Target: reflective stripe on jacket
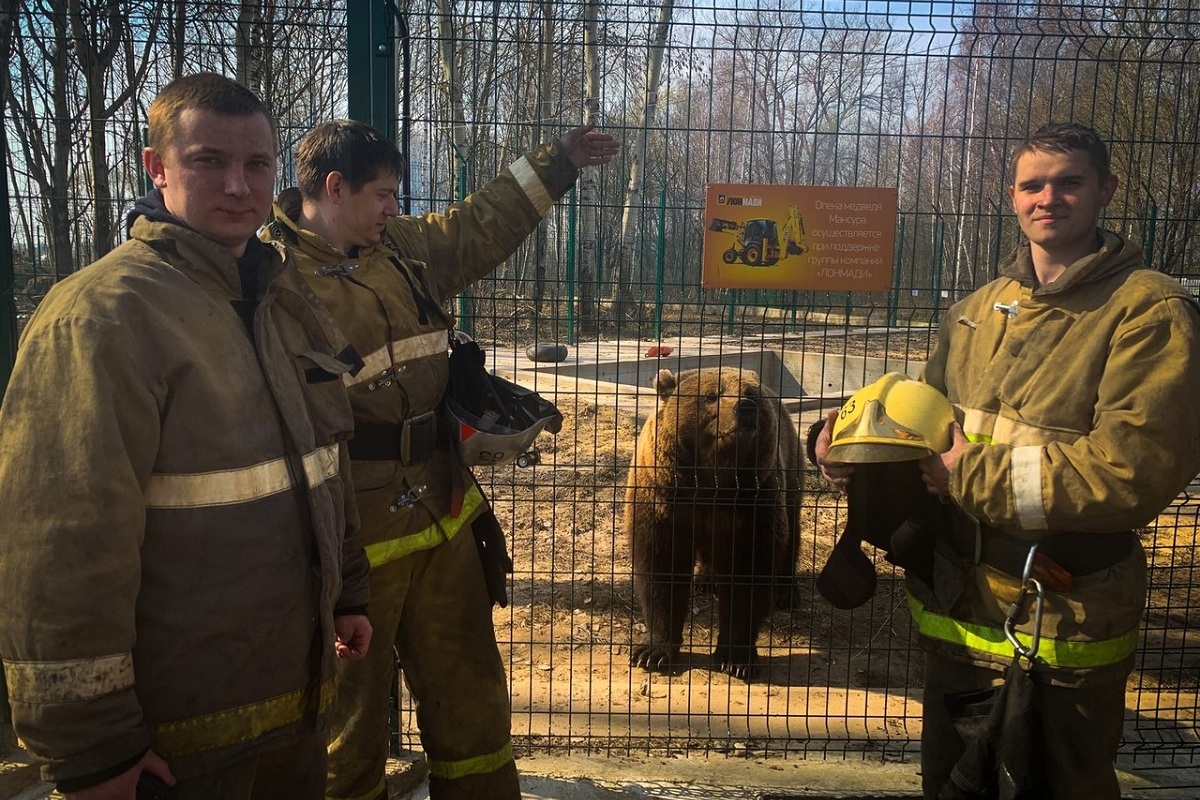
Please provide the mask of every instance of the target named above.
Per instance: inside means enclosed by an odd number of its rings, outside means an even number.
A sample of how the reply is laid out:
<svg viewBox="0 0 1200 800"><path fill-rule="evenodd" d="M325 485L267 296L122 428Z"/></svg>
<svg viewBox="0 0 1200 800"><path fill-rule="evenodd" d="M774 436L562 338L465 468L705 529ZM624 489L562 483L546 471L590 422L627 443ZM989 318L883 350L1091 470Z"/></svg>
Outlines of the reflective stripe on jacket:
<svg viewBox="0 0 1200 800"><path fill-rule="evenodd" d="M495 269L524 242L556 200L572 186L579 173L555 141L524 156L507 170L443 214L395 217L389 220L383 242L349 257L329 245L321 236L297 226L301 200L298 189L286 189L277 199L273 221L263 233L264 239L287 243L298 270L331 312L367 366L347 383L356 422L397 425L437 408L448 382L448 333L454 323L443 307L448 300ZM473 484L468 470L455 465L445 447L417 463L355 460L352 467L358 505L364 520L362 542L376 553L404 554L438 544L484 509L482 502L451 518L451 488L456 478L465 489ZM388 507L417 487L425 487L413 503L392 513ZM396 544L405 537L414 537L410 543Z"/></svg>
<svg viewBox="0 0 1200 800"><path fill-rule="evenodd" d="M367 603L367 560L353 534L358 518L343 484L352 419L336 356L347 346L309 288L267 247L251 334L231 302L242 297L237 265L228 250L181 226L138 218L129 241L52 289L25 330L0 418L0 502L7 524L0 544L0 644L18 733L53 781L95 775L154 746L179 777L279 738L329 704L333 674L333 610Z"/></svg>
<svg viewBox="0 0 1200 800"><path fill-rule="evenodd" d="M1141 267L1141 250L1111 232L1102 232L1103 247L1072 266L1052 284L1036 288L1028 243L1001 265L1001 276L951 308L940 330L938 345L924 372L924 379L947 394L957 411L969 441L949 478L955 503L989 528L1031 543L1063 531L1102 534L1133 530L1152 521L1200 470L1200 418L1191 406L1200 389L1200 315L1193 299L1174 279ZM1145 554L1137 545L1124 560L1099 572L1076 578L1072 590L1047 593L1041 655L1056 683L1119 678L1131 668L1136 632L1145 603ZM928 588L909 577L916 619L929 647L963 659L1004 668L1013 654L996 636L1017 590L1017 578L982 565L968 570L966 587L953 609L939 609ZM1018 629L1030 633L1027 620Z"/></svg>

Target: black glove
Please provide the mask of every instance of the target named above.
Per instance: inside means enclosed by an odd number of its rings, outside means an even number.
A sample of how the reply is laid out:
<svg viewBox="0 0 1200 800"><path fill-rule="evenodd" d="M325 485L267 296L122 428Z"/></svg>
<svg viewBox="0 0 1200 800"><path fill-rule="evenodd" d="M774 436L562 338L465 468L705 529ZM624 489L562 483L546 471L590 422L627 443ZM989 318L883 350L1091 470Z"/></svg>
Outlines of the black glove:
<svg viewBox="0 0 1200 800"><path fill-rule="evenodd" d="M489 507L482 515L474 520L471 524L484 575L489 597L493 604L504 608L508 605L507 586L507 575L513 573L513 563L507 552L504 534L493 512Z"/></svg>

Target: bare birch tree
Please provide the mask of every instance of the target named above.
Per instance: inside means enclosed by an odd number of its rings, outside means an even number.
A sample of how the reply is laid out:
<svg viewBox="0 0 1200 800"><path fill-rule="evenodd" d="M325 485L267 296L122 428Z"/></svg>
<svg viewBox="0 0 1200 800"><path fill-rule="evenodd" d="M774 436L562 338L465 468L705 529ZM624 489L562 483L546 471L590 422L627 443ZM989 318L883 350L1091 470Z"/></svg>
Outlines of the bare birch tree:
<svg viewBox="0 0 1200 800"><path fill-rule="evenodd" d="M546 139L550 120L555 117L553 99L556 64L554 41L555 33L554 9L552 0L538 0L541 22L541 29L538 41L538 82L537 89L538 101L536 113L535 140L540 141ZM532 299L538 312L545 292L547 255L546 241L547 237L546 224L539 224L535 229L531 238L532 251L531 256L534 263L534 281Z"/></svg>
<svg viewBox="0 0 1200 800"><path fill-rule="evenodd" d="M642 225L645 206L643 172L647 149L649 127L656 115L663 60L670 31L674 0L663 0L651 42L643 105L634 145L629 151L630 173L624 199L617 262L613 270L614 289L618 304L623 307L633 300L634 279L642 275L644 255Z"/></svg>
<svg viewBox="0 0 1200 800"><path fill-rule="evenodd" d="M100 258L114 246L114 204L110 181L108 158L108 122L134 95L140 87L151 60L151 53L157 41L157 31L162 19L162 8L158 3L140 4L121 3L116 0L67 0L65 6L70 20L72 45L81 70L86 93L90 171L94 204L93 258ZM133 18L144 25L144 39L139 48L134 41Z"/></svg>
<svg viewBox="0 0 1200 800"><path fill-rule="evenodd" d="M437 0L436 4L438 19L439 49L440 63L450 115L451 145L455 155L453 162L456 168L455 172L465 166L468 157L469 139L464 109L462 88L459 78L456 49L457 39L454 23L453 0ZM459 195L456 199L461 200L465 187L459 185Z"/></svg>
<svg viewBox="0 0 1200 800"><path fill-rule="evenodd" d="M266 15L261 0L239 0L235 45L237 56L235 78L238 83L265 97L266 52L264 46L266 39L265 31Z"/></svg>
<svg viewBox="0 0 1200 800"><path fill-rule="evenodd" d="M67 13L61 6L41 0L22 5L23 19L14 29L13 54L18 66L9 73L14 81L8 97L9 116L15 141L20 143L19 161L41 196L42 218L56 277L64 278L74 270L74 251L70 233L74 222L71 206L73 168L72 147L77 138L80 109L72 105L72 99L77 97L70 67L70 39Z"/></svg>
<svg viewBox="0 0 1200 800"><path fill-rule="evenodd" d="M586 335L594 335L597 331L598 310L596 306L595 288L597 253L599 193L598 188L598 169L581 170L577 192L579 210L577 312L581 331ZM584 28L585 96L583 102L583 124L600 124L600 60L598 52L598 22L599 0L586 0L583 10Z"/></svg>

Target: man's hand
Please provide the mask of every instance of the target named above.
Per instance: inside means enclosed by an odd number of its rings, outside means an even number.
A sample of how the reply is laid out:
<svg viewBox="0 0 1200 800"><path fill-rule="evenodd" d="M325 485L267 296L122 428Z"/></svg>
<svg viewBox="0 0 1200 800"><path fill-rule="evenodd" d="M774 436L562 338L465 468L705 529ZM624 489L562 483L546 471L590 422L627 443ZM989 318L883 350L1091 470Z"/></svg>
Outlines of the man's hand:
<svg viewBox="0 0 1200 800"><path fill-rule="evenodd" d="M561 137L560 142L564 152L575 166L581 169L586 167L607 164L618 153L620 144L610 135L594 130L594 123L570 130Z"/></svg>
<svg viewBox="0 0 1200 800"><path fill-rule="evenodd" d="M839 410L835 409L828 412L824 425L815 443L815 451L819 468L826 481L843 493L847 490L850 477L854 470L853 465L828 459L828 454L832 440L832 432Z"/></svg>
<svg viewBox="0 0 1200 800"><path fill-rule="evenodd" d="M166 762L155 753L151 749L130 769L101 784L76 792L67 793L65 797L69 800L136 800L136 786L143 771L152 773L161 779L169 786L177 784Z"/></svg>
<svg viewBox="0 0 1200 800"><path fill-rule="evenodd" d="M960 456L963 449L967 442L964 432L958 422L953 422L950 429L952 440L951 448L946 452L925 457L918 462L923 481L926 485L928 492L943 498L950 498L949 481L950 473Z"/></svg>
<svg viewBox="0 0 1200 800"><path fill-rule="evenodd" d="M362 659L367 654L373 630L367 616L359 614L348 614L334 617L334 624L336 637L335 644L335 652L338 659L355 660Z"/></svg>

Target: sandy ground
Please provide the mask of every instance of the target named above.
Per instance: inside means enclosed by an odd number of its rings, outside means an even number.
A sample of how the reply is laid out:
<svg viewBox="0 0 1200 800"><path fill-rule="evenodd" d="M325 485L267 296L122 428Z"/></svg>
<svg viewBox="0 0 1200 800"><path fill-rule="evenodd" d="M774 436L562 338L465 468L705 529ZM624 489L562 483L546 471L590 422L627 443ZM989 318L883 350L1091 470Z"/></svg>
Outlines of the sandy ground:
<svg viewBox="0 0 1200 800"><path fill-rule="evenodd" d="M886 580L873 603L842 620L815 592L811 581L833 541L840 514L833 496L814 488L806 506L799 577L792 607L774 611L759 647L764 659L763 675L749 684L712 669L708 658L715 634L714 597L703 590L694 593L682 664L671 674L652 674L628 665L630 645L644 640L645 630L632 595L630 554L621 521L627 467L640 421L650 407L633 411L601 405L586 398L559 396L556 401L567 419L562 433L541 444L542 464L530 470L510 470L511 484L494 477L490 490L499 516L509 532L515 565L510 608L496 610L495 619L510 672L515 717L521 734L553 740L583 738L595 744L629 738L670 748L709 738L712 749L758 748L757 740L836 740L902 736L905 716L918 714L910 687L919 686L920 676L908 656L908 617L899 583Z"/></svg>

